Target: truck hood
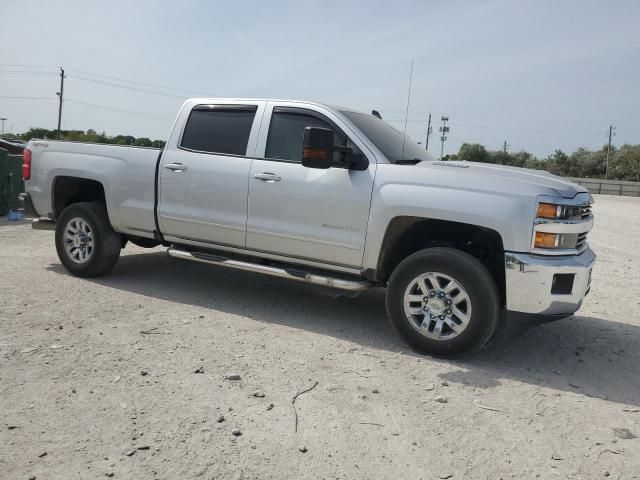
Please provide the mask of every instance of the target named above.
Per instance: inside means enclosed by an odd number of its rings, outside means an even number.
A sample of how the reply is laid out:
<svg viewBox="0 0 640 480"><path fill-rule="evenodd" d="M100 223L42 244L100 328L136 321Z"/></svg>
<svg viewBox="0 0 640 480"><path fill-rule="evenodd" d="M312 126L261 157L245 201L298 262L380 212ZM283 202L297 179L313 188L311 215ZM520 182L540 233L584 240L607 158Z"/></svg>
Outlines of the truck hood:
<svg viewBox="0 0 640 480"><path fill-rule="evenodd" d="M553 190L560 196L564 198L574 198L578 193L589 192L586 188L565 179L544 171L528 169L517 167L462 161L422 161L416 165L416 167L434 169L445 169L451 171L458 169L462 173L480 176L486 176L514 183L523 183L544 188L549 188Z"/></svg>

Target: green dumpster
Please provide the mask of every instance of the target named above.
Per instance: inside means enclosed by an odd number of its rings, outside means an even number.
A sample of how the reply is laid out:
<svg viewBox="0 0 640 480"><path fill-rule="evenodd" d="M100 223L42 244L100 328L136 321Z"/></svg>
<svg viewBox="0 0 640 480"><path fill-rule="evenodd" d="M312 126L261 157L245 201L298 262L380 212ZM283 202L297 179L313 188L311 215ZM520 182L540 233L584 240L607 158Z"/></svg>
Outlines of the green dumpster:
<svg viewBox="0 0 640 480"><path fill-rule="evenodd" d="M22 159L22 155L10 155L5 149L0 149L0 215L5 215L10 209L17 210L19 207L18 195L24 191L24 184L21 171Z"/></svg>

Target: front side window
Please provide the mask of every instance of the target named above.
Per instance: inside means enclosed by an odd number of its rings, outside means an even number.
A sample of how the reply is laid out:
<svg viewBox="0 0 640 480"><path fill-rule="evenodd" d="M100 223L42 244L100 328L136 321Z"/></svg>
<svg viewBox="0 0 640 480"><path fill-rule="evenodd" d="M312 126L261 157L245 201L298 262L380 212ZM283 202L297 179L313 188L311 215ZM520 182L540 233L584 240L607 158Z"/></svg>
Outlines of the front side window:
<svg viewBox="0 0 640 480"><path fill-rule="evenodd" d="M300 162L302 154L304 131L306 127L317 127L329 129L334 132L334 145L339 146L346 146L346 137L342 132L338 133L334 127L316 116L308 114L274 110L271 120L267 141L265 156L267 158L285 161Z"/></svg>
<svg viewBox="0 0 640 480"><path fill-rule="evenodd" d="M180 146L185 149L203 152L245 156L247 148L248 141L257 107L253 106L219 106L204 105L194 107L190 114L185 127Z"/></svg>

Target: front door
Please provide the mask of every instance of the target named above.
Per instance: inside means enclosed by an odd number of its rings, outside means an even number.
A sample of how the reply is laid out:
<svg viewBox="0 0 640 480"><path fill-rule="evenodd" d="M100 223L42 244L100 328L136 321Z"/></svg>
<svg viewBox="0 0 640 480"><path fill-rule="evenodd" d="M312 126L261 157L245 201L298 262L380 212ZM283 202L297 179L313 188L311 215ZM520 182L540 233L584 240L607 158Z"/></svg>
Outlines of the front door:
<svg viewBox="0 0 640 480"><path fill-rule="evenodd" d="M264 159L253 161L249 176L249 194L247 236L247 248L260 251L336 265L357 268L361 266L364 249L375 167L375 162L371 162L366 170L360 171L341 168L313 169L302 166L301 157L304 130L307 126L327 128L334 130L334 144L358 148L337 124L317 110L294 107L286 107L269 104L264 121L270 120L269 127L261 132L261 136L266 135L266 142L261 142L264 148Z"/></svg>

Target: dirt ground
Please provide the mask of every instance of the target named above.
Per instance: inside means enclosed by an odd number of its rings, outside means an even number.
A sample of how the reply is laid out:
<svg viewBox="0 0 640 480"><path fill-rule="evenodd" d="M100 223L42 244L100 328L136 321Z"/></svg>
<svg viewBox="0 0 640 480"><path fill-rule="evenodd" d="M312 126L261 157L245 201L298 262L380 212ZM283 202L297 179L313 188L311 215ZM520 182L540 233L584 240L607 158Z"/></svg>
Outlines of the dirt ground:
<svg viewBox="0 0 640 480"><path fill-rule="evenodd" d="M163 479L374 479L640 478L640 414L640 198L597 196L595 205L596 225L589 242L599 257L590 294L576 317L537 328L505 346L486 350L466 361L443 361L414 354L402 343L385 318L384 291L372 291L355 298L339 297L306 285L172 259L161 249L145 250L128 245L113 275L89 281L66 275L56 256L52 232L33 231L28 224L0 223L0 479L73 479L84 478ZM299 424L296 433L292 397L316 385L295 400ZM226 374L239 374L241 380L225 380Z"/></svg>

